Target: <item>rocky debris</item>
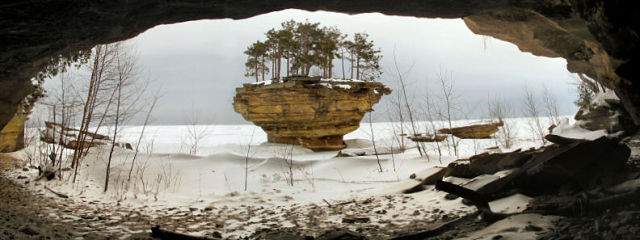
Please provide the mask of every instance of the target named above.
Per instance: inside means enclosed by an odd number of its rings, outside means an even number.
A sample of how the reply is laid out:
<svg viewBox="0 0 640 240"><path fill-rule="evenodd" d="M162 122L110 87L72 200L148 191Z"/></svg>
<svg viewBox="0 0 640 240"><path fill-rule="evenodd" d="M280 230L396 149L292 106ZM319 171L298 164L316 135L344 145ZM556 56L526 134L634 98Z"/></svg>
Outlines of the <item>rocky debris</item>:
<svg viewBox="0 0 640 240"><path fill-rule="evenodd" d="M518 150L510 153L480 154L467 159L457 160L449 164L446 170L434 173L429 179L436 179L440 180L444 177L474 178L484 174L492 174L509 169L514 169L504 176L498 177L475 190L483 194L495 194L504 190L508 186L514 185L525 194L538 195L564 190L579 191L589 189L599 185L612 183L618 181L615 177L625 170L630 151L626 145L618 143L618 141L602 137L593 141L578 141L561 145L556 144L547 146L540 149L532 149L525 151ZM415 186L412 191L421 188Z"/></svg>
<svg viewBox="0 0 640 240"><path fill-rule="evenodd" d="M262 128L267 133L269 142L300 145L313 150L335 150L344 148L343 136L357 129L364 114L372 110L372 106L378 102L383 95L388 94L392 91L379 82L346 81L289 80L284 82L265 85L251 84L244 84L242 88L237 88L233 105L235 111L239 113L247 120Z"/></svg>
<svg viewBox="0 0 640 240"><path fill-rule="evenodd" d="M587 215L579 217L568 218L564 218L557 221L555 230L548 234L539 238L545 240L566 239L628 239L638 239L638 234L640 234L640 227L638 224L640 221L640 208L635 202L627 205L619 205L600 214L596 215Z"/></svg>
<svg viewBox="0 0 640 240"><path fill-rule="evenodd" d="M579 139L571 138L553 134L549 134L544 137L547 141L558 144L569 144L571 143L585 141L584 139Z"/></svg>
<svg viewBox="0 0 640 240"><path fill-rule="evenodd" d="M363 217L351 216L347 216L342 219L342 223L365 223L370 222L370 218L368 217Z"/></svg>
<svg viewBox="0 0 640 240"><path fill-rule="evenodd" d="M446 134L451 134L459 138L466 139L475 139L490 138L492 134L498 131L500 126L503 126L504 122L500 121L496 123L477 124L466 126L453 128L449 128L439 129L437 133Z"/></svg>
<svg viewBox="0 0 640 240"><path fill-rule="evenodd" d="M162 240L206 240L221 239L221 237L213 238L194 236L191 235L174 232L161 229L159 225L157 225L151 228L151 236L155 238L158 238Z"/></svg>
<svg viewBox="0 0 640 240"><path fill-rule="evenodd" d="M52 143L59 144L64 147L70 149L75 149L77 146L77 136L81 131L78 129L62 126L62 124L45 121L46 128L40 131L40 140L47 143ZM98 146L108 145L112 143L108 136L90 132L86 132L84 133L87 137L84 144L83 143L83 148L89 148L93 147ZM132 150L133 149L130 143L115 143L116 146Z"/></svg>
<svg viewBox="0 0 640 240"><path fill-rule="evenodd" d="M593 131L603 129L610 133L615 133L621 131L631 133L636 128L631 118L618 98L611 92L602 93L598 94L590 104L586 107L581 107L574 117L577 125L585 129L591 130Z"/></svg>

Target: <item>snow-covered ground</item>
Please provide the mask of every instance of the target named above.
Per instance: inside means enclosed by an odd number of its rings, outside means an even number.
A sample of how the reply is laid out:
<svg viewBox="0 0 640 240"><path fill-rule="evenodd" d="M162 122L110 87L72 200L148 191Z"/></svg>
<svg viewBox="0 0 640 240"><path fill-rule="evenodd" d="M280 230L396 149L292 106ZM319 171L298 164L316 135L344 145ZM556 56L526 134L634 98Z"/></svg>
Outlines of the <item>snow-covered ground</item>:
<svg viewBox="0 0 640 240"><path fill-rule="evenodd" d="M403 141L407 148L406 152L388 151L398 149L402 141L396 137L400 131L399 123L373 123L377 151L385 154L348 157L338 157L339 151L316 152L297 146L267 143L265 131L251 125L163 126L147 126L136 157L135 151L116 147L111 165L109 189L104 193L105 176L109 146L94 147L83 160L76 182L72 183L72 171L63 171L63 181L50 181L45 183L48 187L79 201L117 203L122 206L139 209L144 206L150 213L165 208L232 209L280 209L285 208L308 213L321 206L337 206L354 202L374 202L369 208L359 208L324 214L323 225L339 224L344 216L368 215L371 224L399 224L452 214L459 215L472 211L476 208L463 205L460 200L444 200L444 193L430 189L412 194L402 194L401 191L417 184L416 180L408 178L413 173L424 173L437 166L443 167L452 161L487 151L507 151L519 148L539 147L543 142L534 138L529 128L530 118L505 119L513 132L513 146L506 150L498 139L458 139L458 157L449 143L426 143L427 156L421 156L413 143L407 139ZM297 226L296 222L280 215L267 213L263 217L258 213L252 221L228 221L224 227L242 226L224 233L227 238L246 236L254 230L276 223L285 226ZM348 148L341 151L371 153L373 148L369 123L362 123L360 129L344 136ZM490 203L495 211L510 212L524 208L530 199L522 194ZM36 141L23 150L13 154L35 164L46 156L47 147ZM142 126L127 126L121 131L119 141L132 143L135 149L142 130ZM415 125L421 133L431 123L419 122ZM453 126L462 126L479 121L455 121ZM32 182L26 185L32 189L47 192ZM405 124L403 132L412 133L411 124ZM32 169L28 174L34 179L38 172ZM21 169L9 174L24 175ZM224 210L227 215L237 214L232 210ZM390 207L384 201L401 204ZM565 116L567 124L572 124L571 117ZM445 123L437 122L436 126L444 127Z"/></svg>

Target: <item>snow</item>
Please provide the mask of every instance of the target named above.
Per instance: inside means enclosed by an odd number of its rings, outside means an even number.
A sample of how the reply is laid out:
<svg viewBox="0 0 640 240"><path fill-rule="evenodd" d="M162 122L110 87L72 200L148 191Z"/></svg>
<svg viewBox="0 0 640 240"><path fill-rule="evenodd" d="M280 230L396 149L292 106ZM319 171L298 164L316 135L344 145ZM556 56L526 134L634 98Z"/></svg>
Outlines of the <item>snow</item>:
<svg viewBox="0 0 640 240"><path fill-rule="evenodd" d="M335 87L343 89L351 89L351 85L345 84L336 84Z"/></svg>
<svg viewBox="0 0 640 240"><path fill-rule="evenodd" d="M489 204L491 210L496 213L509 214L518 213L522 212L528 208L528 204L532 202L533 198L517 193L510 196L492 201Z"/></svg>
<svg viewBox="0 0 640 240"><path fill-rule="evenodd" d="M607 100L610 100L619 101L619 99L615 92L611 90L607 91L596 94L592 102L593 105L610 106Z"/></svg>
<svg viewBox="0 0 640 240"><path fill-rule="evenodd" d="M357 79L343 79L327 78L322 78L321 81L328 82L365 82L365 81Z"/></svg>
<svg viewBox="0 0 640 240"><path fill-rule="evenodd" d="M343 202L374 200L371 206L348 211L322 215L326 224L340 224L342 217L352 214L368 214L373 225L391 221L400 225L448 214L461 215L475 211L475 207L463 205L460 199L444 200L445 193L435 190L431 185L426 190L410 194L402 194L402 190L412 187L418 182L408 177L415 172L419 180L455 160L483 152L488 148L499 145L495 139L460 139L458 157L443 143L424 143L428 156L420 156L415 144L407 139L403 140L407 151L400 151L401 142L397 137L399 123L373 123L378 158L374 154L369 124L364 124L357 130L344 136L347 147L341 153L352 153L352 157L338 157L338 151L315 152L299 146L268 143L266 133L253 125L147 126L132 170L133 151L117 147L111 164L109 190L103 193L109 146L94 147L83 160L76 183L71 183L72 171L64 171L63 181L44 182L47 186L82 202L116 203L123 207L144 211L153 216L159 209L178 208L201 208L214 207L223 210L226 217L225 228L232 229L222 234L227 238L240 238L249 234L254 230L271 224L286 225L290 217L283 214L283 210L309 212L321 206ZM531 199L523 195L515 195L491 202L491 208L500 212L510 213L523 210ZM514 148L539 147L538 142L529 137L526 127L527 119L505 119L517 126ZM491 175L484 175L471 179L448 177L448 181L476 189L505 175L505 171ZM142 126L124 126L117 141L135 144L142 130ZM14 154L24 159L40 159L47 154L35 143ZM257 215L243 221L232 220L233 215L245 212L247 208L264 208L265 215ZM51 194L31 182L25 186L33 190ZM417 122L420 132L426 132L431 123ZM455 121L454 126L462 126L478 120ZM10 173L13 177L26 174L19 169ZM192 230L199 235L204 234L197 225ZM26 173L33 179L38 171L32 170ZM247 188L245 192L245 161L247 165ZM384 207L383 201L393 204L393 208ZM202 136L195 141L192 136L194 132ZM127 186L130 170L132 183ZM294 179L292 187L289 179L292 174ZM282 213L272 216L268 211ZM436 126L444 126L443 122L436 122ZM420 211L421 215L414 215L414 211ZM383 210L384 214L371 213ZM439 146L443 155L437 154ZM68 159L72 151L66 151Z"/></svg>
<svg viewBox="0 0 640 240"><path fill-rule="evenodd" d="M342 79L326 78L322 78L320 81L323 83L319 83L323 86L327 86L330 88L335 83L359 83L364 82L366 81L355 79ZM274 83L272 80L265 80L263 81L252 82L249 84L256 85L261 85L265 86L270 85ZM351 86L347 84L337 84L336 86L340 88L346 89L350 89Z"/></svg>
<svg viewBox="0 0 640 240"><path fill-rule="evenodd" d="M255 85L270 85L274 82L271 80L266 80L262 81L259 81L250 83L250 84Z"/></svg>
<svg viewBox="0 0 640 240"><path fill-rule="evenodd" d="M562 119L559 125L553 129L553 134L567 138L575 139L594 140L607 135L607 130L604 129L600 130L593 131L582 128L579 125L579 123L569 124L568 119Z"/></svg>
<svg viewBox="0 0 640 240"><path fill-rule="evenodd" d="M545 216L537 214L522 214L518 215L512 216L509 217L494 223L487 228L471 233L469 236L460 238L465 240L469 239L478 240L488 239L486 240L497 239L518 240L537 239L540 234L553 228L554 222L560 219L560 217L554 216Z"/></svg>

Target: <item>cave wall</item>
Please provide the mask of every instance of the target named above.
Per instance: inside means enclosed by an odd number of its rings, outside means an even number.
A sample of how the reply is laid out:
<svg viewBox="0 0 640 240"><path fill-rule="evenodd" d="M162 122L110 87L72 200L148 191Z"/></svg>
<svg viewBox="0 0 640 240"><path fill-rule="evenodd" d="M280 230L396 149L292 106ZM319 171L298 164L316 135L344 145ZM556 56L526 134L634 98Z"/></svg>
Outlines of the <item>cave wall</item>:
<svg viewBox="0 0 640 240"><path fill-rule="evenodd" d="M638 34L640 21L633 19L639 4L635 1L613 0L452 0L394 1L370 0L341 1L337 0L283 1L246 0L230 1L201 1L131 0L94 1L59 0L55 1L11 1L0 3L0 89L0 126L5 126L14 114L20 101L32 91L30 79L47 64L50 57L75 50L86 49L98 44L128 39L154 26L192 20L230 18L237 19L289 8L333 11L349 13L380 12L385 14L424 17L464 18L470 29L476 33L491 36L514 43L522 50L541 56L560 57L567 59L569 71L583 73L615 89L633 118L636 125L640 125L640 94Z"/></svg>

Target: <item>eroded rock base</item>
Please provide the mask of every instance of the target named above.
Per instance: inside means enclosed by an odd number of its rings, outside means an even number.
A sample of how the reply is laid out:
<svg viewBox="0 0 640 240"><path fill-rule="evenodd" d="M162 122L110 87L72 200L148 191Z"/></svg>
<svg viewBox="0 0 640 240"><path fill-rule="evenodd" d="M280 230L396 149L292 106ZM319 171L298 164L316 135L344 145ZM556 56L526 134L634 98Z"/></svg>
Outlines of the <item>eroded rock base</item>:
<svg viewBox="0 0 640 240"><path fill-rule="evenodd" d="M342 135L335 135L333 136L327 136L315 138L295 137L276 137L268 136L268 141L274 143L289 144L300 145L306 148L311 149L315 151L322 151L337 150L345 148L346 144L344 143Z"/></svg>

